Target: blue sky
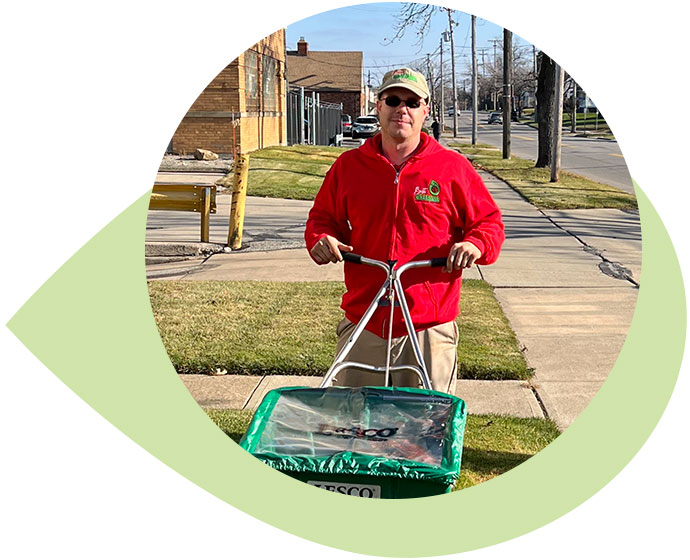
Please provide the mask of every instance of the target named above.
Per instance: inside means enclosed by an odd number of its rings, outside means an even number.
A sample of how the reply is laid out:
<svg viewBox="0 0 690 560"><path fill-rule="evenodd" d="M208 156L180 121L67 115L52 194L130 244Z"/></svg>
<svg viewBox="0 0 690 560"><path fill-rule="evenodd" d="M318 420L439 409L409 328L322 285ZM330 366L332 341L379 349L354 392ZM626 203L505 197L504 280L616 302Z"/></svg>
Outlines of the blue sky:
<svg viewBox="0 0 690 560"><path fill-rule="evenodd" d="M361 50L364 54L364 75L371 71L372 85L376 85L385 71L395 67L403 66L412 61L426 58L426 53L433 53L438 50L441 33L448 28L448 17L445 11L434 15L431 26L421 46L414 44L418 38L414 28L410 28L402 39L388 45L384 45L386 39L394 35L395 16L400 12L401 3L370 3L351 6L325 12L287 25L287 47L291 50L296 49L296 43L302 35L308 43L311 50ZM459 25L454 28L457 75L462 79L471 60L470 15L457 11L452 15ZM493 57L495 49L491 39L502 39L503 29L477 17L477 48L486 48L485 57ZM444 64L450 60L450 43L445 43ZM526 41L514 36L514 44L527 45Z"/></svg>

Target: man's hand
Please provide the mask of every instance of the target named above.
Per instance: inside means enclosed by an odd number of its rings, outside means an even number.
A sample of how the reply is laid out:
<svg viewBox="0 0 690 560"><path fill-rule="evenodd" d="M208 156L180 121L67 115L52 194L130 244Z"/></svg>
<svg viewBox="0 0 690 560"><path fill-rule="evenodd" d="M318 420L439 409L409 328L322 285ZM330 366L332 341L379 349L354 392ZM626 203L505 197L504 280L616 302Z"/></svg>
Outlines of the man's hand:
<svg viewBox="0 0 690 560"><path fill-rule="evenodd" d="M341 251L349 252L353 251L353 247L342 243L332 236L327 235L320 239L313 247L310 252L315 261L319 264L325 264L329 262L337 263L343 260Z"/></svg>
<svg viewBox="0 0 690 560"><path fill-rule="evenodd" d="M477 246L470 242L459 242L452 246L447 259L446 265L443 269L444 272L450 272L454 270L460 270L464 268L468 268L472 266L476 260L480 258L482 253Z"/></svg>

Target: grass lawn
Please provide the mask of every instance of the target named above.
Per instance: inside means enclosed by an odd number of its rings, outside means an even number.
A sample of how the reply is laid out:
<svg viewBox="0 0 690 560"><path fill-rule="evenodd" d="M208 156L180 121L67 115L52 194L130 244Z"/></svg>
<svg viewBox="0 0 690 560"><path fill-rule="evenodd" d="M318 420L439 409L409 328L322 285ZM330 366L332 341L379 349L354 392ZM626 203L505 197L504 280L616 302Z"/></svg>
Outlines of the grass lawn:
<svg viewBox="0 0 690 560"><path fill-rule="evenodd" d="M534 161L511 156L509 160L504 160L500 149L485 145L475 145L460 143L449 144L470 158L475 166L486 170L505 181L533 205L543 209L613 208L629 210L638 208L635 196L613 187L571 173L561 172L558 183L550 183L550 168L534 168Z"/></svg>
<svg viewBox="0 0 690 560"><path fill-rule="evenodd" d="M611 130L601 113L597 116L596 112L588 112L585 119L584 113L577 112L576 117L576 134L586 133L595 136L600 136L614 138ZM533 110L528 111L526 109L523 113L523 117L529 116L529 118L524 118L520 121L537 130L538 124L532 120ZM570 112L564 111L563 116L563 128L569 132L571 126L572 116Z"/></svg>
<svg viewBox="0 0 690 560"><path fill-rule="evenodd" d="M509 160L503 160L500 149L484 144L453 143L449 145L457 148L472 160L475 165L488 171L507 182L531 203L540 208L545 209L612 208L628 210L638 208L635 197L616 188L567 172L562 172L559 183L550 183L550 170L546 168L535 168L533 161L512 156ZM271 147L250 153L250 167L248 183L248 195L257 196L305 200L313 200L321 185L326 172L338 156L348 148L297 145L284 147ZM588 128L593 115L588 115Z"/></svg>
<svg viewBox="0 0 690 560"><path fill-rule="evenodd" d="M467 488L495 477L517 466L541 450L560 434L552 421L540 419L524 419L512 417L489 415L469 415L465 432L461 474L455 490ZM226 410L210 409L205 411L212 421L234 441L239 442L246 431L253 415L253 411Z"/></svg>
<svg viewBox="0 0 690 560"><path fill-rule="evenodd" d="M342 282L310 282L150 281L149 290L153 312L164 345L176 370L180 373L208 373L220 367L232 374L260 375L269 374L312 375L323 376L333 360L336 344L335 327L343 316L339 306L344 287ZM463 283L459 324L459 377L469 379L526 379L532 374L526 363L510 326L493 294L492 287L483 281L468 280Z"/></svg>
<svg viewBox="0 0 690 560"><path fill-rule="evenodd" d="M611 130L603 116L601 114L597 115L596 112L588 112L587 115L578 112L576 115L576 132L582 132L586 130L588 133L604 135L612 135ZM572 115L568 112L564 112L563 117L563 126L570 129L572 119Z"/></svg>
<svg viewBox="0 0 690 560"><path fill-rule="evenodd" d="M250 166L248 180L248 195L257 196L304 200L313 200L321 185L325 174L338 156L348 148L296 145L284 147L278 146L255 151L249 154Z"/></svg>

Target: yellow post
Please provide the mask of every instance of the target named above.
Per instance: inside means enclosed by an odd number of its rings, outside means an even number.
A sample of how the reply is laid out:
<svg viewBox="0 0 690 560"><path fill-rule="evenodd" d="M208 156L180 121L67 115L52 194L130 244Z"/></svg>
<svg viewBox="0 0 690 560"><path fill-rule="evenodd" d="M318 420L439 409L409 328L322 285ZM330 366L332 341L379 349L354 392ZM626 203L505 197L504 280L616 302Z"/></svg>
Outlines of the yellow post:
<svg viewBox="0 0 690 560"><path fill-rule="evenodd" d="M234 167L234 177L229 226L228 245L233 250L241 248L246 196L248 172L249 166L249 156L240 154L236 159Z"/></svg>
<svg viewBox="0 0 690 560"><path fill-rule="evenodd" d="M202 196L201 217L201 241L208 243L210 238L210 224L211 202L211 187L201 187Z"/></svg>

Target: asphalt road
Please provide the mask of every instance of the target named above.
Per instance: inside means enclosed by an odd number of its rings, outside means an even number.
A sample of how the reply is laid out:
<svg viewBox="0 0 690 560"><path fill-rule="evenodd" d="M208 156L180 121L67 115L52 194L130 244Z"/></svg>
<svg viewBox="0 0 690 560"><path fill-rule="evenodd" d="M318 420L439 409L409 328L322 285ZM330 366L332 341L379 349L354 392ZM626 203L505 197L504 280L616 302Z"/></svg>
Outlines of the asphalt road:
<svg viewBox="0 0 690 560"><path fill-rule="evenodd" d="M634 189L627 165L616 141L607 139L587 138L571 135L565 132L562 141L562 170L569 171L618 188L626 192L634 194ZM536 160L538 147L537 130L525 124L511 123L511 154L519 157ZM502 124L487 125L488 112L480 112L478 116L478 142L502 148ZM461 111L458 116L458 136L461 141L471 141L472 116L470 111ZM453 117L445 117L446 133L453 130Z"/></svg>

